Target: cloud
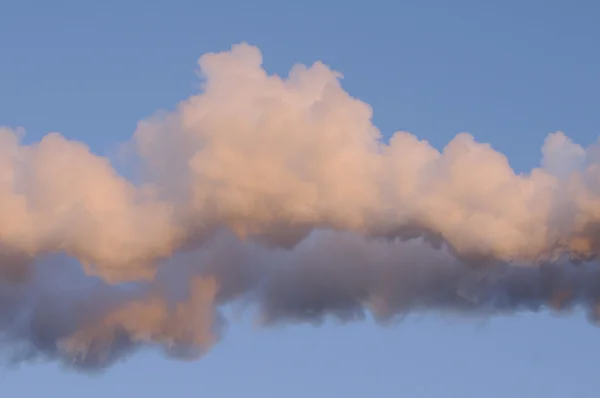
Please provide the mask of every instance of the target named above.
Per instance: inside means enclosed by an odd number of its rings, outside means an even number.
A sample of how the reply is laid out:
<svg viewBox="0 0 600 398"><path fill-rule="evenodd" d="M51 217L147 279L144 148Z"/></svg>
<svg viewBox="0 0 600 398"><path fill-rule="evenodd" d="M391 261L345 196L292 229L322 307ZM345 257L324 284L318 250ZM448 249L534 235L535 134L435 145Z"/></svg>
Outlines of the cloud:
<svg viewBox="0 0 600 398"><path fill-rule="evenodd" d="M598 271L594 260L600 250L600 180L598 144L585 149L560 132L550 134L543 145L540 166L525 174L514 173L506 156L467 133L459 133L441 151L408 132L395 132L386 144L372 122L371 106L349 95L340 84L341 74L321 63L294 66L286 78L268 74L262 67L262 56L258 48L242 43L225 52L205 54L199 60L202 91L181 102L173 112L163 112L139 123L129 144L142 177L135 183L120 176L106 158L93 154L85 144L51 133L32 145L21 144L22 129L0 128L0 294L3 310L0 320L0 332L12 359L49 358L84 369L100 369L144 346L157 346L177 358L197 358L219 340L223 318L218 309L225 304L241 303L255 311L264 326L282 322L321 322L331 316L343 320L363 319L369 312L383 323L415 310L487 315L579 305L586 307L592 319L596 319ZM65 256L76 265L56 265L55 255Z"/></svg>

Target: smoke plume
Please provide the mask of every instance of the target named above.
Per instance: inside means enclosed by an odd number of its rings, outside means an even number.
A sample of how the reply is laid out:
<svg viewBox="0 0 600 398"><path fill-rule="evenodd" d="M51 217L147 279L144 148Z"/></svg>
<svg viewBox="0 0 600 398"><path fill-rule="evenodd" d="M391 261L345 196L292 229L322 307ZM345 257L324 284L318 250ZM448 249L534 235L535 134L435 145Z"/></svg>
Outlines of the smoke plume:
<svg viewBox="0 0 600 398"><path fill-rule="evenodd" d="M129 181L116 171L108 159L92 153L87 146L52 132L35 144L23 145L21 129L0 128L0 339L4 358L11 364L41 358L86 370L100 370L143 347L158 347L180 360L198 358L220 339L225 320L220 309L233 303L255 313L261 326L298 322L320 323L332 317L348 322L371 316L383 324L415 311L487 316L545 309L586 308L592 321L600 317L600 269L595 260L600 251L600 151L597 143L585 149L559 131L549 135L543 145L540 166L523 175L514 172L505 156L466 133L459 134L440 151L408 132L397 132L386 142L371 120L372 108L342 90L339 73L318 62L311 66L296 65L285 78L268 74L262 67L262 55L256 47L240 43L227 52L204 54L199 61L202 91L177 105L176 109L140 122L128 146L137 178Z"/></svg>

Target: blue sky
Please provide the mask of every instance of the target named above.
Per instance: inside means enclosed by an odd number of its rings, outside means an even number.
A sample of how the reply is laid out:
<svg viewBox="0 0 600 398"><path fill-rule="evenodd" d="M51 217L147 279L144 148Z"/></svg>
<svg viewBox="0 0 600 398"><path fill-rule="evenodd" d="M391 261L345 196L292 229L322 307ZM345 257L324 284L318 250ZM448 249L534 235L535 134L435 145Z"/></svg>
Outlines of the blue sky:
<svg viewBox="0 0 600 398"><path fill-rule="evenodd" d="M409 130L440 148L458 132L467 131L507 155L516 170L525 171L538 164L545 135L560 129L581 144L590 144L598 137L600 94L600 55L598 51L600 5L590 0L573 2L547 0L490 2L470 1L308 1L302 2L225 0L200 2L190 0L101 2L8 0L0 4L0 125L24 126L30 142L53 130L90 144L95 153L113 155L119 142L127 141L139 120L162 108L170 108L198 89L196 59L205 52L226 50L233 44L246 41L261 48L267 71L284 75L294 63L322 61L344 74L343 85L350 93L373 106L375 124L387 135L397 130ZM465 321L428 316L410 318L392 328L382 328L369 322L346 326L328 325L320 328L291 326L283 329L257 330L247 323L232 323L224 339L202 361L181 364L147 351L99 376L91 377L61 370L56 364L30 365L0 374L0 394L32 396L50 391L64 397L138 394L148 396L203 394L216 397L252 396L321 397L413 396L417 397L596 396L600 383L595 374L600 332L580 315L556 317L548 313L479 321Z"/></svg>

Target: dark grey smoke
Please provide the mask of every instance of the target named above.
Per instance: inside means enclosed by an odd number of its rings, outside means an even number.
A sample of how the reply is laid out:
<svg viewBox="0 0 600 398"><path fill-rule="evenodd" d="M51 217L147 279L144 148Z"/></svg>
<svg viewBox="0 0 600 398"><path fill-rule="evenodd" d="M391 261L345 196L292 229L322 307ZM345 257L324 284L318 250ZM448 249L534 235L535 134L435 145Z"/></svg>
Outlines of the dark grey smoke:
<svg viewBox="0 0 600 398"><path fill-rule="evenodd" d="M99 279L86 276L75 261L57 256L30 263L17 256L4 256L0 294L2 306L0 325L5 363L16 365L35 360L58 360L70 368L86 371L103 370L115 362L126 358L142 347L161 347L168 355L181 359L197 359L216 341L191 338L198 330L184 334L173 332L173 327L204 329L205 323L193 323L194 316L176 317L178 303L191 303L191 312L202 311L203 300L196 304L190 299L194 288L190 283L194 278L214 278L219 282L214 305L239 304L256 313L263 326L296 323L320 324L331 318L345 322L364 320L369 312L379 323L386 324L413 312L433 312L467 316L508 315L523 311L534 312L549 308L555 311L565 311L579 306L587 309L591 321L597 322L600 305L600 270L594 262L576 265L566 262L538 266L495 264L478 267L459 261L442 245L436 251L420 239L405 241L367 239L351 233L320 231L314 233L293 249L272 249L253 242L243 242L228 232L218 233L197 250L180 254L164 264L153 281L112 286ZM164 321L137 324L134 330L124 317L107 324L110 315L134 302L145 303L158 297L160 302L167 302L172 323L165 329ZM84 339L74 339L85 345L85 350L76 352L63 348L64 341L83 331ZM215 311L210 329L219 335L222 320ZM154 338L140 339L139 329L153 333ZM148 313L152 315L157 307L154 303ZM139 314L125 313L127 319Z"/></svg>

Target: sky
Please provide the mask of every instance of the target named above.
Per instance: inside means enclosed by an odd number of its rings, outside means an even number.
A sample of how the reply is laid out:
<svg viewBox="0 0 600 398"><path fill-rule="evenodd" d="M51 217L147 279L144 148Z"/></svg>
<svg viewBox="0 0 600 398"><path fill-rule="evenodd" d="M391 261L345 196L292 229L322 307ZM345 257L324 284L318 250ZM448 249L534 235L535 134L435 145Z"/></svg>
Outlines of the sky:
<svg viewBox="0 0 600 398"><path fill-rule="evenodd" d="M94 152L116 159L119 143L128 140L139 121L162 109L173 109L179 101L198 91L197 60L204 53L228 50L233 44L245 41L262 49L265 69L284 76L295 63L311 64L318 60L343 73L343 89L373 107L373 121L387 137L397 130L409 131L441 148L459 132L468 132L507 155L516 171L526 171L539 164L541 147L547 134L559 130L585 146L595 141L600 131L600 88L598 51L600 5L592 1L508 1L500 2L456 1L315 1L295 2L226 0L199 2L190 0L105 2L7 0L0 3L0 125L22 126L27 130L26 141L36 141L49 132L59 132L68 138L86 141ZM391 327L381 327L370 321L341 326L333 323L317 327L302 325L260 330L247 321L231 322L224 340L198 362L175 362L151 351L141 353L100 375L89 376L68 371L53 363L27 364L0 373L0 394L34 396L50 391L64 397L138 394L146 396L201 394L217 397L251 396L320 397L340 396L489 397L574 396L595 397L600 386L594 366L600 348L599 331L580 313L558 316L549 312L480 320L466 320L435 316L412 316Z"/></svg>

